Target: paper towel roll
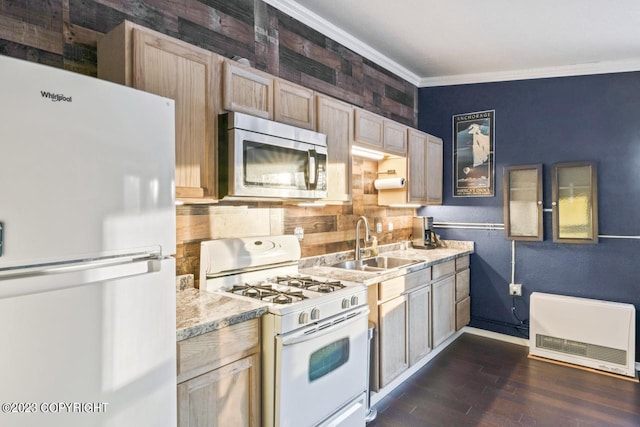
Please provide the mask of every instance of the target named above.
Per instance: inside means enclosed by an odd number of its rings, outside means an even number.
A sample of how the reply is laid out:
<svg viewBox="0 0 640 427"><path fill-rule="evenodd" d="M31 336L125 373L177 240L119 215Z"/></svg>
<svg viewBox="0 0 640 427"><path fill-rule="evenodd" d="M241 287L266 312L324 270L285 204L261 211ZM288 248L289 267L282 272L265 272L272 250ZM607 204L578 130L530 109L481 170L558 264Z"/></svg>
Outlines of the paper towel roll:
<svg viewBox="0 0 640 427"><path fill-rule="evenodd" d="M392 178L376 179L374 182L374 186L377 190L392 189L397 189L405 187L405 178L402 177L398 178Z"/></svg>

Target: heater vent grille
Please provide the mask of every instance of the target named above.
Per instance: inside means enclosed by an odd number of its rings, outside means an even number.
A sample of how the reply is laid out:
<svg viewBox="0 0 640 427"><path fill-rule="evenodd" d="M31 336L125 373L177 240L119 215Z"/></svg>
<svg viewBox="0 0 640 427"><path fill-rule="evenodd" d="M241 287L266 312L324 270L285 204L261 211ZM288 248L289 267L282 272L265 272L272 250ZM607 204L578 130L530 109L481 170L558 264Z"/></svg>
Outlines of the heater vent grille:
<svg viewBox="0 0 640 427"><path fill-rule="evenodd" d="M536 346L542 348L573 355L582 356L593 359L613 363L624 366L627 361L627 352L624 350L617 349L566 339L546 335L536 334Z"/></svg>

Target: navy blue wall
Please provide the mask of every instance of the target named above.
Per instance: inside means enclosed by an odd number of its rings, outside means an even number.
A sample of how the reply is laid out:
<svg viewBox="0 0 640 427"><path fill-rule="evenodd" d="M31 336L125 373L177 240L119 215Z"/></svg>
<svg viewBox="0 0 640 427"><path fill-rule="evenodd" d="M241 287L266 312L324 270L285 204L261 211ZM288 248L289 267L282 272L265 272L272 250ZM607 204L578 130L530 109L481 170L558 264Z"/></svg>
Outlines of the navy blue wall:
<svg viewBox="0 0 640 427"><path fill-rule="evenodd" d="M568 161L596 161L598 166L599 235L640 236L640 72L424 88L419 90L419 128L444 139L444 205L420 209L419 214L433 216L435 221L503 223L502 167L510 165L543 163L544 207L550 208L551 195L550 176L552 163ZM523 283L523 297L514 299L507 294L511 271L511 242L505 238L504 231L437 229L438 234L447 239L476 241L476 252L471 258L472 326L518 336L523 335L520 330L505 324L520 324L512 312L513 301L519 318L528 318L530 292L537 291L632 303L640 310L640 240L602 238L594 245L558 244L552 242L551 213L544 213L545 237L544 242L516 243L516 283ZM495 197L452 198L452 115L484 110L495 110ZM636 342L640 343L640 319L637 315ZM636 348L636 360L640 360L640 344Z"/></svg>

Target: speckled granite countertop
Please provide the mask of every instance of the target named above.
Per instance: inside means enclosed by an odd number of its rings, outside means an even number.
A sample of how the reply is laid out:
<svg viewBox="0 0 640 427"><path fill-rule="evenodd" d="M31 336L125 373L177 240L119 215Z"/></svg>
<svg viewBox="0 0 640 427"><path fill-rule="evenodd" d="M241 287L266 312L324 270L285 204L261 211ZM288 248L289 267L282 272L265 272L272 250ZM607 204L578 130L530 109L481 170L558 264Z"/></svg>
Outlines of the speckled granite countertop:
<svg viewBox="0 0 640 427"><path fill-rule="evenodd" d="M220 293L209 292L187 287L176 292L176 339L180 341L231 325L239 323L262 316L267 310L268 305L263 302L237 298Z"/></svg>
<svg viewBox="0 0 640 427"><path fill-rule="evenodd" d="M379 255L410 259L416 261L416 264L412 264L406 267L398 268L387 271L365 271L349 270L330 267L330 265L349 259L353 259L353 251L344 252L301 260L300 273L310 275L330 278L344 281L359 282L369 285L424 269L432 265L448 261L474 252L474 242L445 241L446 247L426 250L413 248L404 249L399 245L388 247L381 246Z"/></svg>
<svg viewBox="0 0 640 427"><path fill-rule="evenodd" d="M193 288L193 276L190 283L178 280L176 294L177 324L176 339L180 341L231 325L259 317L266 313L268 304L260 301L234 297L227 294L203 291ZM380 246L380 255L411 259L418 262L406 267L380 272L354 271L330 267L332 264L353 258L353 251L349 251L302 259L299 265L299 273L309 275L353 282L360 282L368 285L423 269L435 264L473 253L474 249L473 242L444 241L447 247L428 250L411 248L405 249L402 244Z"/></svg>

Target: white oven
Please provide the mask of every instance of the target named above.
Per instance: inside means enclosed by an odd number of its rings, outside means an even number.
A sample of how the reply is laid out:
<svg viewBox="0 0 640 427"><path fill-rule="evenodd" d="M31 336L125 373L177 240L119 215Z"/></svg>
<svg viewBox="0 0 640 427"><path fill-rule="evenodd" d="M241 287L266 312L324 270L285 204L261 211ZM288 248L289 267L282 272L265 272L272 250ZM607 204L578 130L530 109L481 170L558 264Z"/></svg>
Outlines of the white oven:
<svg viewBox="0 0 640 427"><path fill-rule="evenodd" d="M363 427L366 410L367 349L368 343L368 307L364 305L317 323L283 334L277 333L279 316L267 315L263 318L264 391L265 407L263 411L264 425L286 427L319 426Z"/></svg>
<svg viewBox="0 0 640 427"><path fill-rule="evenodd" d="M369 342L367 289L364 284L300 275L297 268L301 252L296 236L287 235L215 240L201 243L200 289L213 292L225 291L234 297L258 299L268 304L268 311L262 318L262 425L266 427L364 427L367 407L368 350Z"/></svg>

